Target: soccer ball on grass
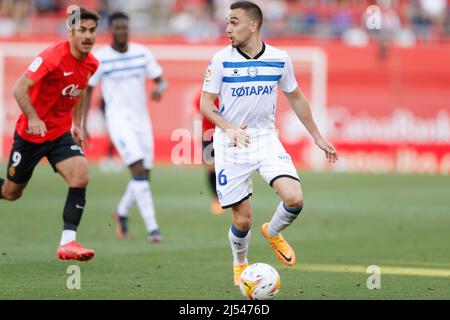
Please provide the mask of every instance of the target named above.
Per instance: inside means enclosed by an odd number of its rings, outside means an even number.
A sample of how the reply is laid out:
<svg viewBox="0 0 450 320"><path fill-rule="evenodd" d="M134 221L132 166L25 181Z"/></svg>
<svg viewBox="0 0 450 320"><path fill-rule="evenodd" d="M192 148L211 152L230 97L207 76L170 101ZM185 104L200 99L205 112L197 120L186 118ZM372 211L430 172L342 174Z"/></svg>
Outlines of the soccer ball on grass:
<svg viewBox="0 0 450 320"><path fill-rule="evenodd" d="M242 294L249 300L271 300L279 293L280 287L280 277L277 271L270 265L263 263L255 263L250 265L242 272L239 287Z"/></svg>

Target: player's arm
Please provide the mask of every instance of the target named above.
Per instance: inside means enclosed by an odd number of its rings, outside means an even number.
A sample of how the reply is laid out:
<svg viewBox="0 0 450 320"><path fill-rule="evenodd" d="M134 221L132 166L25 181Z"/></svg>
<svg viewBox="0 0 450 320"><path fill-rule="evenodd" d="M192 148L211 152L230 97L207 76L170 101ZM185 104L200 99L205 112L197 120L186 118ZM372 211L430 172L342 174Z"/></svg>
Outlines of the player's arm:
<svg viewBox="0 0 450 320"><path fill-rule="evenodd" d="M83 118L85 118L84 109L84 100L85 90L83 90L75 104L72 110L72 117L73 121L72 130L72 134L75 141L78 144L83 148L84 148L84 134L83 130L82 125Z"/></svg>
<svg viewBox="0 0 450 320"><path fill-rule="evenodd" d="M83 134L84 139L89 139L90 137L89 133L87 129L87 118L92 97L93 87L88 85L85 89L84 92L83 97L79 100L83 101L80 103L82 104L81 108L82 114L82 122L81 126Z"/></svg>
<svg viewBox="0 0 450 320"><path fill-rule="evenodd" d="M13 93L16 100L21 110L28 119L28 133L34 135L39 135L42 137L44 137L47 131L45 123L40 119L35 109L31 103L31 100L29 94L29 89L34 85L34 81L29 77L25 74L22 74L15 84L13 89Z"/></svg>
<svg viewBox="0 0 450 320"><path fill-rule="evenodd" d="M333 145L326 140L321 134L318 129L313 118L309 104L307 100L303 94L298 87L292 92L285 94L294 112L313 138L317 146L325 152L326 156L329 161L334 163L338 158L337 153Z"/></svg>
<svg viewBox="0 0 450 320"><path fill-rule="evenodd" d="M235 125L226 120L215 106L215 102L217 98L217 95L209 92L203 91L201 96L200 103L200 109L201 113L213 123L225 131L231 142L239 148L248 146L249 141L249 137L245 131L247 127L246 125L240 125L242 126Z"/></svg>
<svg viewBox="0 0 450 320"><path fill-rule="evenodd" d="M167 90L168 84L166 80L161 76L157 77L158 78L153 79L155 82L157 86L152 90L151 95L151 99L154 101L160 101L162 97L162 94Z"/></svg>

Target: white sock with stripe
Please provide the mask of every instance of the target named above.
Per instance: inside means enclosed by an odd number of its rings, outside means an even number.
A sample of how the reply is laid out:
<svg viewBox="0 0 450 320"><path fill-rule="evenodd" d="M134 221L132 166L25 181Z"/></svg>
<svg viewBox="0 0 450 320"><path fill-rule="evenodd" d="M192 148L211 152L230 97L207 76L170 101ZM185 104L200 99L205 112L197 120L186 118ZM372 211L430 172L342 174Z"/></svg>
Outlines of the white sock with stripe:
<svg viewBox="0 0 450 320"><path fill-rule="evenodd" d="M250 230L246 231L241 231L237 229L233 224L229 230L228 236L230 243L232 251L233 257L233 265L242 265L248 263L247 256L248 250L248 246L251 236Z"/></svg>
<svg viewBox="0 0 450 320"><path fill-rule="evenodd" d="M280 202L269 224L268 229L269 235L273 237L278 235L280 232L293 223L296 218L297 218L303 207L297 208L290 208L286 207L284 203Z"/></svg>

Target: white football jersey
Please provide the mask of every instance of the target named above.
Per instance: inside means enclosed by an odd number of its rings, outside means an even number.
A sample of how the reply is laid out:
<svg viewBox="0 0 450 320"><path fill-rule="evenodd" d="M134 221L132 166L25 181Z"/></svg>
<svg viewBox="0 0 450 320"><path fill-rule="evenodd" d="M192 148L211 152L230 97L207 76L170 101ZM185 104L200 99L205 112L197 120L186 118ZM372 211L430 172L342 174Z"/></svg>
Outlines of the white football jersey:
<svg viewBox="0 0 450 320"><path fill-rule="evenodd" d="M95 86L101 81L102 94L105 101L105 112L107 120L112 117L125 120L137 129L143 126L147 128L149 120L147 105L146 78L154 79L162 75L162 69L151 52L145 46L133 43L129 43L127 52L123 53L116 51L109 45L102 48L93 53L96 58L101 62L95 74L88 81L89 86Z"/></svg>
<svg viewBox="0 0 450 320"><path fill-rule="evenodd" d="M297 87L295 76L292 63L286 52L264 44L262 52L252 59L240 50L235 48L230 45L215 54L210 63L206 72L203 87L204 91L219 95L220 112L227 121L237 125L247 125L249 129L266 129L271 130L275 129L275 116L278 88L287 93L293 92Z"/></svg>

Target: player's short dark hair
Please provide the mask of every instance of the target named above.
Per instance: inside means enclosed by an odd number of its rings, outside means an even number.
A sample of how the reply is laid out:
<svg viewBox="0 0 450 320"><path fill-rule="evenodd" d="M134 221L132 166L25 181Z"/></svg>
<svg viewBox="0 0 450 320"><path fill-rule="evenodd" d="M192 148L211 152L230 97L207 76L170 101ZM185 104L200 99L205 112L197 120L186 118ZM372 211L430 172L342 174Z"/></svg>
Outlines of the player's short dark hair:
<svg viewBox="0 0 450 320"><path fill-rule="evenodd" d="M81 20L93 20L97 23L100 19L100 15L94 11L89 10L83 7L80 7L80 16Z"/></svg>
<svg viewBox="0 0 450 320"><path fill-rule="evenodd" d="M260 29L263 23L263 15L262 11L258 5L250 1L238 1L231 4L230 7L231 10L238 9L243 9L249 17L253 20L257 20L258 22L258 29Z"/></svg>
<svg viewBox="0 0 450 320"><path fill-rule="evenodd" d="M110 27L115 20L124 19L127 21L129 21L129 16L123 12L115 12L110 15L109 14L108 20L108 24Z"/></svg>
<svg viewBox="0 0 450 320"><path fill-rule="evenodd" d="M79 10L79 18L81 20L92 20L96 22L97 25L100 18L101 18L99 14L94 11L89 10L83 7L76 7L76 9L75 9L70 12L70 16L68 17L67 22L68 26L74 25L75 21L74 20L78 15L78 13L76 16L76 10Z"/></svg>

